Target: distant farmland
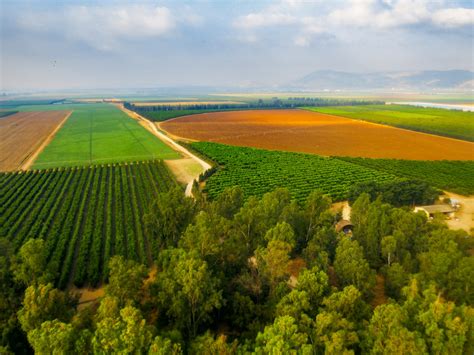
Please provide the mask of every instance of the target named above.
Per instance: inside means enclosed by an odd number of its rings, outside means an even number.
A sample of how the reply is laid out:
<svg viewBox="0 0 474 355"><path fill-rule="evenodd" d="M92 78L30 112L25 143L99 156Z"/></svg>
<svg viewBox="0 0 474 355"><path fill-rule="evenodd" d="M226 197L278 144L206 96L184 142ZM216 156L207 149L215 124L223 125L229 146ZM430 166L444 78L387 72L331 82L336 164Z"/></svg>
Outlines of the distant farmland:
<svg viewBox="0 0 474 355"><path fill-rule="evenodd" d="M198 114L179 118L161 123L160 127L176 136L196 140L276 150L310 153L327 156L342 156L420 160L472 160L474 156L474 143L468 142L395 128L342 117L301 110L256 110Z"/></svg>
<svg viewBox="0 0 474 355"><path fill-rule="evenodd" d="M7 117L0 119L0 149L1 153L0 160L0 171L4 171L15 170L21 168L33 157L35 153L49 138L70 113L70 111L48 111L46 112L26 112L16 113Z"/></svg>
<svg viewBox="0 0 474 355"><path fill-rule="evenodd" d="M41 238L45 240L49 265L48 269L55 277L57 286L65 287L73 283L78 286L85 284L96 285L107 275L106 265L111 256L120 255L146 264L152 261L151 249L154 241L148 239L143 226L143 215L147 212L150 202L160 192L166 191L177 184L162 162L153 161L141 163L54 169L50 170L4 173L0 173L0 214L2 218L0 229L0 237L6 237L11 240L16 250L30 238Z"/></svg>
<svg viewBox="0 0 474 355"><path fill-rule="evenodd" d="M40 169L55 167L78 166L88 164L155 159L170 159L179 158L179 154L155 137L138 123L114 106L109 104L83 104L74 105L75 109L71 116L52 141L39 156L35 162L33 168Z"/></svg>
<svg viewBox="0 0 474 355"><path fill-rule="evenodd" d="M368 105L366 106L347 106L331 107L307 108L308 110L350 118L385 124L408 129L451 137L470 141L474 141L474 112L467 112L443 109L429 108L424 108L401 105Z"/></svg>

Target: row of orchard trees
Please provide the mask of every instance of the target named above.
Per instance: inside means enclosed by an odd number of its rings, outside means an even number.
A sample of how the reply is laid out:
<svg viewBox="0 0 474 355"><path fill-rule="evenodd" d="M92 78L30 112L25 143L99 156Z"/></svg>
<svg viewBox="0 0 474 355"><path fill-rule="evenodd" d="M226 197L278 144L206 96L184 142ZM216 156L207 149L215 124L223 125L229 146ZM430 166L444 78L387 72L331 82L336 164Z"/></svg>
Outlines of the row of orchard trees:
<svg viewBox="0 0 474 355"><path fill-rule="evenodd" d="M241 188L226 189L213 203L196 193L196 200L188 199L178 188L159 194L145 220L145 228L152 234L155 269L151 274L143 264L117 256L109 261L109 281L98 307L75 308L77 300L70 294L54 289L45 270L45 244L41 239L29 240L16 256L6 239L0 240L2 253L1 293L6 302L1 311L4 351L31 346L37 353L91 353L210 354L256 353L260 354L313 353L408 353L465 354L474 351L473 297L474 269L471 241L464 232L449 231L441 221L431 221L404 208L396 208L364 193L353 204L353 237L335 233L334 224L341 216L331 211L331 199L318 191L313 192L302 205L291 199L288 190L278 189L259 198L244 199ZM377 273L379 279L385 279L386 298L374 293Z"/></svg>
<svg viewBox="0 0 474 355"><path fill-rule="evenodd" d="M196 103L188 104L184 103L180 104L172 103L168 104L162 103L155 105L138 105L128 102L124 102L124 107L137 112L164 111L189 110L228 110L251 109L278 109L304 107L340 106L367 105L384 104L384 102L372 100L359 100L343 99L321 98L314 98L294 97L286 99L282 99L275 97L271 99L260 99L253 101L242 103L229 103L225 102L219 103Z"/></svg>
<svg viewBox="0 0 474 355"><path fill-rule="evenodd" d="M1 235L11 241L16 251L27 241L34 238L44 239L48 271L54 276L55 285L64 288L73 282L77 287L85 284L96 285L106 277L106 268L108 260L114 255L120 255L144 264L151 263L151 256L142 218L153 198L177 184L162 161L129 164L99 165L87 167L59 169L2 174L0 181L2 218Z"/></svg>

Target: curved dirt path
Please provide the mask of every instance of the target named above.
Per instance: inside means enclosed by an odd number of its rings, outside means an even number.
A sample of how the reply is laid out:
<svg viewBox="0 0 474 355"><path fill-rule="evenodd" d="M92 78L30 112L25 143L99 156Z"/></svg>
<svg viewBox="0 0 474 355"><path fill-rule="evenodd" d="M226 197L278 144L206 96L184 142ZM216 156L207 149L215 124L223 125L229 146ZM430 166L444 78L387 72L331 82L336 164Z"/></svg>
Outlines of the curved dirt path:
<svg viewBox="0 0 474 355"><path fill-rule="evenodd" d="M175 141L160 131L158 129L154 123L144 117L133 111L127 109L122 105L117 105L120 109L132 118L137 120L141 122L144 127L172 148L177 151L181 153L185 156L192 159L198 163L202 168L202 172L209 170L212 166L194 154L184 147L175 142ZM198 181L199 174L188 180L185 191L185 195L192 198L192 189L194 181Z"/></svg>

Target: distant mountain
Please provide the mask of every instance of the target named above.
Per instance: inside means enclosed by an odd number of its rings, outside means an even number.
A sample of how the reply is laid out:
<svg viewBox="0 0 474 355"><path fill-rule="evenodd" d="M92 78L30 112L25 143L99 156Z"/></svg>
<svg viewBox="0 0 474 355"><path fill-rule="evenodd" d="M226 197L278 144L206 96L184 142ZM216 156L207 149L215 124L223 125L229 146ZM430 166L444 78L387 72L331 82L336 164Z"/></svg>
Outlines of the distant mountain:
<svg viewBox="0 0 474 355"><path fill-rule="evenodd" d="M465 70L429 71L407 72L386 72L364 73L355 73L327 70L319 70L311 73L286 85L288 88L310 90L357 90L380 89L416 89L421 90L444 89L461 89L465 90L474 88L474 72Z"/></svg>

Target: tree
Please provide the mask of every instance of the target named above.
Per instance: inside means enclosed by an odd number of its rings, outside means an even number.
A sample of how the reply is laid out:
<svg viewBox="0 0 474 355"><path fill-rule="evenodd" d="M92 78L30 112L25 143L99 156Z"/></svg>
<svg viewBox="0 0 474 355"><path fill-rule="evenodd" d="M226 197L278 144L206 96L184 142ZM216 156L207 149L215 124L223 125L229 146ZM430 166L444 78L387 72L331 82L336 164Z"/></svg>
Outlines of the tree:
<svg viewBox="0 0 474 355"><path fill-rule="evenodd" d="M27 340L26 335L22 330L17 318L17 312L21 306L23 294L23 287L15 282L12 270L12 265L14 257L14 249L10 241L5 238L0 238L0 330L0 353L27 353L32 352Z"/></svg>
<svg viewBox="0 0 474 355"><path fill-rule="evenodd" d="M205 259L210 256L214 256L220 252L222 243L225 238L229 228L228 223L223 217L217 216L211 216L208 212L202 211L197 214L194 224L188 226L180 242L180 246L189 251L196 251L199 255L201 257Z"/></svg>
<svg viewBox="0 0 474 355"><path fill-rule="evenodd" d="M275 319L274 323L266 327L263 333L259 333L256 338L256 344L255 353L273 354L286 354L290 353L307 354L312 354L312 347L308 342L308 338L307 334L298 331L298 327L294 318L290 316L283 316Z"/></svg>
<svg viewBox="0 0 474 355"><path fill-rule="evenodd" d="M381 263L381 242L382 238L388 235L392 232L391 227L391 209L390 205L382 203L380 199L377 200L369 204L365 224L366 225L358 224L354 226L354 238L359 242L363 249L367 260L372 268L378 268Z"/></svg>
<svg viewBox="0 0 474 355"><path fill-rule="evenodd" d="M425 283L435 282L441 289L445 290L449 283L450 272L456 268L460 259L462 258L462 254L459 250L456 242L451 237L449 231L442 230L438 230L433 232L428 240L428 251L419 254L418 257L420 265L420 272Z"/></svg>
<svg viewBox="0 0 474 355"><path fill-rule="evenodd" d="M106 289L107 294L111 296L117 297L121 305L125 305L126 301L130 301L138 303L141 298L141 291L144 279L147 275L147 270L145 266L141 264L139 264L132 260L126 260L121 256L113 256L109 262L109 283Z"/></svg>
<svg viewBox="0 0 474 355"><path fill-rule="evenodd" d="M297 280L296 289L301 291L305 291L308 295L309 300L312 310L316 311L318 306L320 305L323 299L329 292L329 282L328 275L323 271L316 267L311 268L310 270L306 269L300 272Z"/></svg>
<svg viewBox="0 0 474 355"><path fill-rule="evenodd" d="M426 345L421 335L417 332L412 332L404 326L407 318L402 308L397 304L385 304L377 307L369 323L366 350L376 354L422 354L427 353Z"/></svg>
<svg viewBox="0 0 474 355"><path fill-rule="evenodd" d="M308 315L311 310L311 306L309 297L306 291L302 291L294 289L289 293L282 297L276 307L276 317L287 316L291 316L297 323L301 327L302 324L309 325L311 321Z"/></svg>
<svg viewBox="0 0 474 355"><path fill-rule="evenodd" d="M375 284L375 272L371 270L367 262L364 257L363 251L357 242L346 237L342 237L338 244L334 264L334 268L339 281L342 286L352 285L356 286L366 297L370 295Z"/></svg>
<svg viewBox="0 0 474 355"><path fill-rule="evenodd" d="M72 325L64 323L56 319L57 320L47 321L43 322L40 327L32 330L28 333L28 339L36 354L65 354L74 352L75 331Z"/></svg>
<svg viewBox="0 0 474 355"><path fill-rule="evenodd" d="M446 302L440 295L434 284L422 291L419 286L417 279L412 279L411 283L404 289L406 299L402 306L403 311L409 316L408 327L412 329L418 330L424 339L429 353L444 354L463 354L473 350L474 330L474 309L467 306L457 306L452 302Z"/></svg>
<svg viewBox="0 0 474 355"><path fill-rule="evenodd" d="M52 284L45 285L30 286L26 289L22 307L18 312L18 318L23 330L27 333L34 329L39 327L43 322L56 319L60 321L67 322L70 320L73 314L74 307L78 300L76 300L60 290L54 289Z"/></svg>
<svg viewBox="0 0 474 355"><path fill-rule="evenodd" d="M316 316L314 334L314 345L317 350L316 353L333 354L354 354L353 347L360 341L356 331L356 327L354 323L342 317L339 313L323 311Z"/></svg>
<svg viewBox="0 0 474 355"><path fill-rule="evenodd" d="M395 237L391 236L387 236L382 238L381 245L382 255L387 259L387 263L389 267L390 266L393 259L394 254L397 248L396 239Z"/></svg>
<svg viewBox="0 0 474 355"><path fill-rule="evenodd" d="M215 338L208 330L206 333L202 335L197 337L191 342L190 349L190 354L203 355L209 354L230 355L236 353L237 344L236 340L229 344L227 340L225 335L220 335Z"/></svg>
<svg viewBox="0 0 474 355"><path fill-rule="evenodd" d="M391 265L383 268L383 271L385 275L385 288L387 295L396 299L400 299L402 293L401 292L404 287L408 284L410 278L410 274L408 274L402 266L398 263L392 263Z"/></svg>
<svg viewBox="0 0 474 355"><path fill-rule="evenodd" d="M341 291L333 293L324 299L322 303L325 311L339 314L346 319L360 323L360 321L369 317L370 311L369 307L362 298L362 294L357 288L352 285L346 287Z"/></svg>
<svg viewBox="0 0 474 355"><path fill-rule="evenodd" d="M296 244L296 239L295 234L292 228L287 222L281 222L276 224L273 228L269 229L265 235L265 240L268 242L275 240L283 241L289 244L293 249Z"/></svg>
<svg viewBox="0 0 474 355"><path fill-rule="evenodd" d="M309 194L306 200L305 205L305 215L307 222L307 226L306 230L305 237L306 242L308 242L313 234L316 228L321 225L324 218L324 214L328 212L329 208L331 207L332 201L330 197L319 190L315 190Z"/></svg>
<svg viewBox="0 0 474 355"><path fill-rule="evenodd" d="M131 306L126 306L120 310L119 305L119 300L111 296L107 296L102 300L98 311L97 318L96 329L92 341L93 348L95 353L117 353L122 354L139 353L143 353L149 349L152 337L152 333L150 327L148 327L139 310Z"/></svg>
<svg viewBox="0 0 474 355"><path fill-rule="evenodd" d="M213 203L210 208L215 211L219 215L227 219L232 219L235 214L240 210L244 203L244 197L242 188L239 186L235 186L224 189L224 190Z"/></svg>
<svg viewBox="0 0 474 355"><path fill-rule="evenodd" d="M15 279L19 282L27 286L31 285L38 282L48 282L52 278L46 273L47 261L47 257L45 251L45 242L41 239L29 239L20 249L17 257L13 261L12 268Z"/></svg>
<svg viewBox="0 0 474 355"><path fill-rule="evenodd" d="M448 277L448 285L446 289L446 292L449 298L460 304L465 303L469 305L474 305L474 258L470 256L468 257L464 257L459 260L457 267L450 271Z"/></svg>
<svg viewBox="0 0 474 355"><path fill-rule="evenodd" d="M170 319L174 320L175 326L179 328L186 328L190 336L195 336L199 325L208 320L212 311L221 307L222 303L222 292L219 288L219 284L218 279L213 276L208 269L207 263L192 253L188 253L181 249L170 249L162 252L158 263L162 271L159 273L155 282L155 289L154 293L158 303Z"/></svg>
<svg viewBox="0 0 474 355"><path fill-rule="evenodd" d="M178 343L174 343L171 339L161 336L157 336L153 341L150 346L148 353L150 355L176 355L183 354L182 346Z"/></svg>
<svg viewBox="0 0 474 355"><path fill-rule="evenodd" d="M260 273L268 283L270 286L270 291L273 291L278 283L286 278L289 274L289 270L288 270L290 259L289 255L292 249L291 245L286 242L279 240L271 240L268 244L266 248L261 248L257 249L256 253L257 267Z"/></svg>
<svg viewBox="0 0 474 355"><path fill-rule="evenodd" d="M167 192L159 194L148 210L151 211L144 216L145 227L148 233L152 238L154 249L157 255L159 247L166 247L177 246L179 238L186 227L192 221L195 211L195 206L192 198L186 197L180 187L174 187Z"/></svg>

